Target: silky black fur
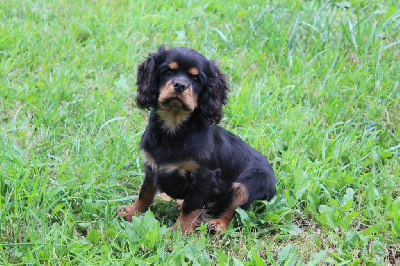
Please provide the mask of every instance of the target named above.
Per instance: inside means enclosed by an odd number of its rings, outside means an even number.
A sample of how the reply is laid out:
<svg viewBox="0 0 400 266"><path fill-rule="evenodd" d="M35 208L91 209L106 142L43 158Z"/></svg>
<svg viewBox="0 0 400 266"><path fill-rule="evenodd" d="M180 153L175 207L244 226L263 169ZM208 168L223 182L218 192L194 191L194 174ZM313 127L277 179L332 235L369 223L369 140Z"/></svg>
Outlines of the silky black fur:
<svg viewBox="0 0 400 266"><path fill-rule="evenodd" d="M161 191L176 199L184 199L183 212L189 213L194 210L204 208L208 213L219 215L232 205L234 195L232 188L234 181L243 184L248 192L248 200L240 206L246 210L254 200L270 200L275 194L276 181L272 167L266 158L239 138L218 125L222 117L222 107L227 101L228 88L225 77L218 68L214 61L209 60L194 50L183 47L174 48L167 50L162 47L155 53L151 54L138 68L138 76L137 80L138 90L136 101L139 108L151 110L147 127L140 143L140 148L152 158L152 163L158 165L172 164L190 160L196 162L199 166L194 173L187 173L183 176L177 172L167 173L161 173L146 163L146 174L141 193L145 190L146 184L152 184ZM167 133L163 127L163 121L157 112L158 106L157 100L163 71L171 60L177 61L182 67L195 65L200 71L199 76L201 84L191 84L198 95L198 105L177 131Z"/></svg>

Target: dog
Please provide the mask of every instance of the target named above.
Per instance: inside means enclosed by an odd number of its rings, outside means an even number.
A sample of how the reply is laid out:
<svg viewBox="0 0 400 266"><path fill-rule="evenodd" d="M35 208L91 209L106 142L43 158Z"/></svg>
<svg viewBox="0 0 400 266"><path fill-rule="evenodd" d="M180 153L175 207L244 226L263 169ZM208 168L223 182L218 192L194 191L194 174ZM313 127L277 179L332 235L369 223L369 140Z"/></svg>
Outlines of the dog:
<svg viewBox="0 0 400 266"><path fill-rule="evenodd" d="M208 59L196 51L186 47L178 47L166 49L162 45L157 52L149 54L145 61L139 65L137 73L137 92L136 103L139 108L151 110L147 127L139 145L145 161L145 177L137 200L132 205L119 207L118 211L125 220L132 221L132 216L147 210L153 201L157 191L165 192L171 198L184 200L178 220L171 229L179 228L184 232L190 232L196 229L202 222L206 222L210 230L217 233L225 231L235 214L235 210L239 207L247 209L254 200L269 200L276 194L276 180L274 172L269 162L266 158L235 135L218 125L223 115L222 106L227 103L228 88L226 78L214 61Z"/></svg>

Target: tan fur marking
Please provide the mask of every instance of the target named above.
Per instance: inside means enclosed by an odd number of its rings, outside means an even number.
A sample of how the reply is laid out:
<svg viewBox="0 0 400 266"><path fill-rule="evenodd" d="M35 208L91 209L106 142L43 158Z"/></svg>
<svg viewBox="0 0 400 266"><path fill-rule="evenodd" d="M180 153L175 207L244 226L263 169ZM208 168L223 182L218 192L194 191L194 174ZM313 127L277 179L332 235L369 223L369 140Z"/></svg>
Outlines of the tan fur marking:
<svg viewBox="0 0 400 266"><path fill-rule="evenodd" d="M159 109L155 112L160 116L164 123L163 128L167 131L171 133L175 133L175 132L181 125L181 124L189 118L190 113L182 111L183 110L167 110Z"/></svg>
<svg viewBox="0 0 400 266"><path fill-rule="evenodd" d="M154 170L158 170L162 173L171 173L177 171L178 171L181 176L183 176L188 172L193 173L197 170L198 166L197 162L196 162L192 160L187 161L183 161L178 163L167 164L157 165L155 161L146 150L141 150L142 154L142 156L147 164Z"/></svg>
<svg viewBox="0 0 400 266"><path fill-rule="evenodd" d="M145 162L154 170L158 167L157 166L154 159L153 159L147 151L143 150L141 150L142 156Z"/></svg>
<svg viewBox="0 0 400 266"><path fill-rule="evenodd" d="M207 221L208 226L209 230L213 232L214 233L220 233L226 231L229 225L229 224L233 217L233 215L227 215L227 212L225 215L217 219L214 219ZM231 214L230 212L229 214Z"/></svg>
<svg viewBox="0 0 400 266"><path fill-rule="evenodd" d="M183 176L188 172L192 173L196 171L198 167L198 164L194 161L184 161L179 163L173 164L168 164L160 165L159 170L162 173L171 173L176 171L182 176Z"/></svg>
<svg viewBox="0 0 400 266"><path fill-rule="evenodd" d="M159 193L157 196L166 201L169 201L173 199L165 193Z"/></svg>
<svg viewBox="0 0 400 266"><path fill-rule="evenodd" d="M174 172L178 170L179 165L177 164L166 164L164 165L160 165L159 169L160 173L169 174Z"/></svg>
<svg viewBox="0 0 400 266"><path fill-rule="evenodd" d="M168 66L169 68L174 70L179 68L179 66L177 62L174 61L168 64Z"/></svg>
<svg viewBox="0 0 400 266"><path fill-rule="evenodd" d="M182 210L176 222L172 228L170 229L177 229L179 224L180 225L180 229L185 233L187 233L191 232L197 228L204 219L203 216L202 209L197 209L187 214L184 214Z"/></svg>
<svg viewBox="0 0 400 266"><path fill-rule="evenodd" d="M197 170L198 166L197 162L193 161L185 161L181 163L180 164L180 169L186 170L186 171L194 173L192 172L195 172Z"/></svg>
<svg viewBox="0 0 400 266"><path fill-rule="evenodd" d="M199 70L195 67L193 67L189 69L188 72L192 75L198 75L199 74Z"/></svg>
<svg viewBox="0 0 400 266"><path fill-rule="evenodd" d="M236 206L235 209L247 201L249 196L247 190L242 183L234 182L232 186L232 188L234 192L234 199L232 205L232 206Z"/></svg>
<svg viewBox="0 0 400 266"><path fill-rule="evenodd" d="M159 96L158 100L161 104L162 103L174 95L175 95L175 92L173 86L173 81L171 80L169 80L164 87L161 87L159 91Z"/></svg>

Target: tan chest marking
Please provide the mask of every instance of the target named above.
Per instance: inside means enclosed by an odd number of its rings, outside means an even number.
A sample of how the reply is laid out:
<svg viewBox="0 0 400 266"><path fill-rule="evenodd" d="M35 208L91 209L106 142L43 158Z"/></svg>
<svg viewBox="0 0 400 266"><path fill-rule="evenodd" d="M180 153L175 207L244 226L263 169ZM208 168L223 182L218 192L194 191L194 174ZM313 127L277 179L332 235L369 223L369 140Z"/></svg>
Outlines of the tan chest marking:
<svg viewBox="0 0 400 266"><path fill-rule="evenodd" d="M177 172L182 176L186 175L188 173L193 173L197 170L198 166L197 162L191 160L174 163L165 164L157 165L154 160L147 151L142 151L142 153L143 157L148 165L154 170L158 170L160 172L158 173L166 174L170 174L176 172Z"/></svg>
<svg viewBox="0 0 400 266"><path fill-rule="evenodd" d="M156 111L163 121L163 129L171 133L175 133L180 127L190 116L190 112L189 112L182 110L176 109L178 110L167 110L159 109Z"/></svg>

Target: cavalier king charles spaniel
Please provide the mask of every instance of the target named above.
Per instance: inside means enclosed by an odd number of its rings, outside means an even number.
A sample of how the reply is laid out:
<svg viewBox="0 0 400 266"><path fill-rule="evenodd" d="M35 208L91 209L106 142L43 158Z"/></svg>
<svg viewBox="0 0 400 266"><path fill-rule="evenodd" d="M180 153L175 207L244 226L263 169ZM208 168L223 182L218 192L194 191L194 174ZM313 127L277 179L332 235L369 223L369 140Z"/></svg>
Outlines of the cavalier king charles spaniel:
<svg viewBox="0 0 400 266"><path fill-rule="evenodd" d="M184 232L192 232L202 222L206 222L211 232L222 232L226 230L238 207L247 209L254 200L269 200L276 194L276 181L273 169L266 158L235 135L218 125L223 115L222 107L227 101L228 88L225 76L219 69L214 61L208 59L193 49L182 47L166 49L162 45L158 51L149 55L144 62L139 65L137 73L137 84L138 88L136 101L138 108L151 110L147 127L139 145L145 161L145 178L137 200L132 205L119 207L118 211L124 219L131 221L133 216L147 210L153 201L157 191L163 192L172 198L183 200L181 211L176 223L172 228L179 228Z"/></svg>

